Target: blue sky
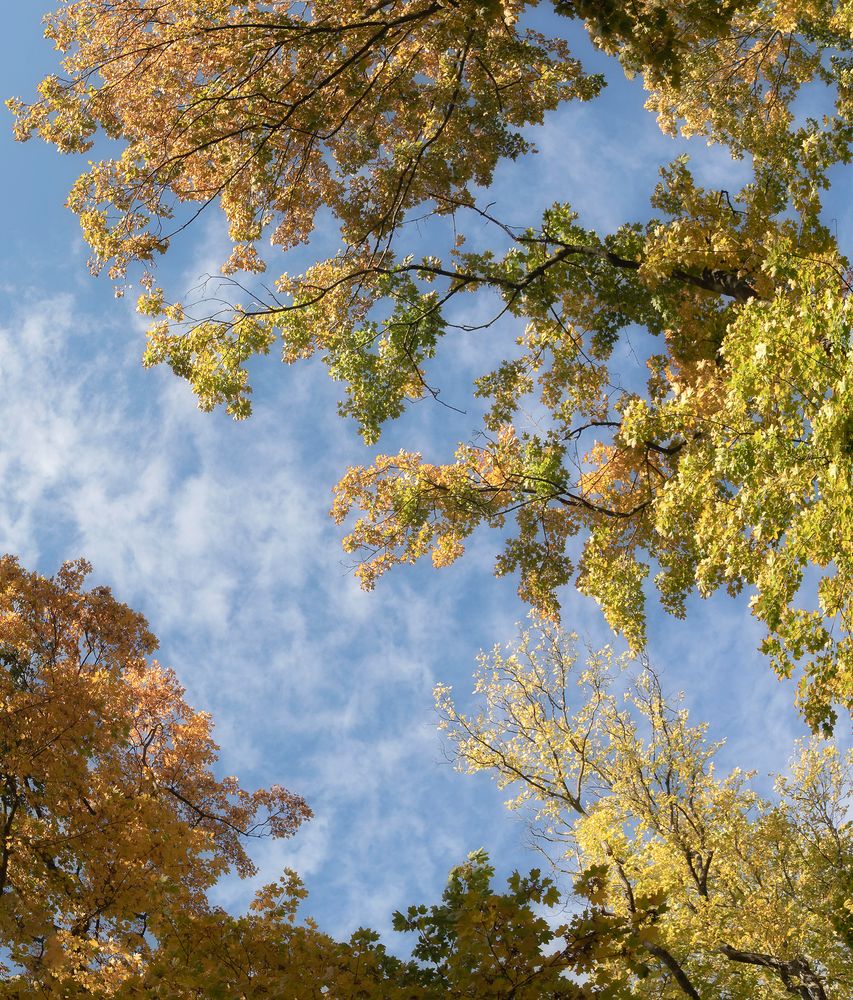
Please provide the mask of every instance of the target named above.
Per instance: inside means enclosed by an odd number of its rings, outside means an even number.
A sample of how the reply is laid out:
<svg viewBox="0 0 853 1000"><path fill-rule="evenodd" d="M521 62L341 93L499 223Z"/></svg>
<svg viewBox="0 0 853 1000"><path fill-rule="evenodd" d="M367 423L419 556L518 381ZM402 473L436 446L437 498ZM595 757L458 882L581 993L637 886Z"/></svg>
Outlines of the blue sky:
<svg viewBox="0 0 853 1000"><path fill-rule="evenodd" d="M467 698L477 650L511 638L526 611L515 596L515 582L493 578L494 538L476 537L463 561L439 573L424 565L391 573L372 594L361 593L340 548L340 533L327 517L333 485L346 465L370 460L353 426L336 416L337 388L315 362L285 369L272 357L254 366L255 416L244 424L198 410L187 386L165 371L142 371L143 326L128 299L115 300L108 281L90 278L76 221L63 207L64 194L83 165L35 142L15 145L9 120L0 132L0 215L4 237L0 283L0 550L17 554L26 566L51 574L64 559L85 555L95 566L95 580L144 613L161 641L160 660L176 669L194 706L213 712L223 768L249 786L279 782L307 797L317 816L291 842L258 844L259 881L271 881L286 864L299 870L311 893L306 909L328 930L343 935L362 923L387 931L393 909L438 898L448 869L476 848L486 847L502 872L537 865L522 818L508 813L491 782L457 775L444 758L432 705L432 687L443 680ZM611 86L596 103L564 108L534 134L540 155L500 167L490 199L507 222L534 223L542 207L557 199L571 201L584 223L606 229L645 214L658 169L683 147L662 137L642 106L642 91L611 71ZM764 773L782 768L803 727L793 709L794 684L778 682L755 650L761 636L742 599L692 600L686 623L664 616L651 605L650 652L671 690L685 689L691 712L728 740L722 763ZM5 13L0 94L28 97L54 56L41 35L38 4L12 4ZM477 430L476 411L460 414L426 401L414 407L380 442L385 452L412 442L438 453ZM449 342L434 374L449 400L485 368L496 338L509 343L516 331L511 327ZM224 233L215 220L200 226L166 259L164 281L179 292L211 268ZM595 604L567 590L564 621L595 645L612 639ZM743 167L700 145L691 149L701 181L735 189ZM228 879L216 897L226 906L242 907L252 888ZM850 219L840 197L833 209L843 232Z"/></svg>

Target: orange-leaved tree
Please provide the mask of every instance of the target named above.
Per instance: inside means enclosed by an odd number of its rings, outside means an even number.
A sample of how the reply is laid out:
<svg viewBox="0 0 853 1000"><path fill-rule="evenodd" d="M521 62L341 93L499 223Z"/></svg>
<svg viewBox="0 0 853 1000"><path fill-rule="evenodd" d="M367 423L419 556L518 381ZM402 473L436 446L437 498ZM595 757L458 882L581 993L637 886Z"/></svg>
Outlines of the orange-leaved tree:
<svg viewBox="0 0 853 1000"><path fill-rule="evenodd" d="M6 964L3 996L82 995L112 990L143 967L159 937L167 933L176 919L207 912L207 891L221 875L233 870L244 876L255 872L243 842L249 836L289 837L311 813L302 798L278 786L249 793L232 777L218 779L212 771L218 755L209 716L188 706L174 674L150 658L157 644L142 616L115 600L107 587L83 588L89 566L82 560L65 564L53 579L24 570L13 557L0 559L0 943Z"/></svg>

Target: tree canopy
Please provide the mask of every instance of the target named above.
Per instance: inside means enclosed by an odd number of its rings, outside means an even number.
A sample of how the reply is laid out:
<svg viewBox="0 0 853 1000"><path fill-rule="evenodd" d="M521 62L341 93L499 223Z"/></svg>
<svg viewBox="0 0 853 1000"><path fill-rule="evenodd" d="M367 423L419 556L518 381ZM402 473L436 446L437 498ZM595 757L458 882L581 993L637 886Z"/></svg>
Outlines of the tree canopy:
<svg viewBox="0 0 853 1000"><path fill-rule="evenodd" d="M667 704L655 674L640 673L624 710L612 691L620 665L607 650L590 654L585 664L551 628L527 634L514 652L483 657L477 686L486 708L474 718L457 712L445 687L436 693L461 766L489 772L504 786L517 785L514 806L533 803L546 845L575 880L571 890L536 871L511 874L503 891L483 850L452 871L441 901L394 914L393 926L413 939L410 958L397 958L368 928L338 942L297 911L307 892L292 870L258 890L246 914L236 916L211 903L208 892L223 873L255 874L245 843L254 836L289 837L311 813L303 800L277 786L249 794L232 778L216 779L210 717L189 708L173 674L149 659L156 643L144 620L101 587L85 590L86 563L70 563L49 580L5 557L0 563L0 676L4 709L0 722L0 948L0 996L9 1000L160 997L181 1000L285 996L300 1000L581 1000L662 997L840 1000L849 992L853 931L849 895L853 845L844 803L850 770L832 743L804 744L790 777L780 779L773 802L756 794L740 770L719 779L704 726L690 726L684 709Z"/></svg>
<svg viewBox="0 0 853 1000"><path fill-rule="evenodd" d="M692 725L684 707L665 698L660 678L648 668L636 671L624 692L626 662L607 649L579 657L574 642L547 626L524 633L517 647L482 656L476 684L478 714L466 715L455 708L449 689L440 686L435 693L461 770L486 772L515 793L508 805L534 809L540 843L559 866L580 875L591 899L616 918L634 922L639 931L630 963L616 951L597 954L594 975L613 976L639 997L781 997L792 994L810 1000L846 995L851 989L853 930L850 890L853 867L853 828L847 815L853 757L844 758L835 745L815 739L800 746L789 776L777 778L774 801L750 788L754 774L737 769L718 776L714 763L722 744L709 741L706 724Z"/></svg>
<svg viewBox="0 0 853 1000"><path fill-rule="evenodd" d="M536 871L524 878L514 874L505 894L492 888L493 869L481 853L455 871L440 905L415 907L395 918L397 928L417 936L413 960L403 962L387 952L374 932L363 929L339 943L296 913L306 893L295 872L259 889L247 914L237 917L212 904L208 894L219 878L232 871L244 878L258 873L245 846L254 837L290 837L312 813L303 799L279 786L248 793L234 777L216 778L217 751L210 717L187 706L175 675L150 658L157 644L143 617L117 601L106 587L84 588L90 566L82 560L64 565L52 579L24 570L13 557L0 558L0 845L0 996L6 1000L97 998L256 998L284 995L298 999L440 1000L450 997L581 997L581 990L563 973L587 967L593 956L629 935L631 925L610 919L593 903L560 926L550 924L536 908L556 902L554 885Z"/></svg>
<svg viewBox="0 0 853 1000"><path fill-rule="evenodd" d="M832 728L838 706L853 706L850 366L847 260L820 213L835 168L850 160L852 7L833 0L632 2L555 0L547 34L528 25L535 4L518 0L340 0L314 3L207 0L78 0L62 3L47 21L47 33L63 55L62 74L45 77L36 102L11 101L20 139L36 133L65 152L87 151L101 134L118 150L85 170L68 197L92 249L91 266L123 283L130 267L144 286L139 308L152 319L145 363L165 363L190 382L204 409L223 404L238 418L250 413L247 360L276 348L288 363L318 353L345 390L340 412L356 418L368 443L413 400L437 394L430 362L454 324L453 303L464 292L495 306L485 326L508 314L520 322L519 351L495 359L473 388L489 405L481 432L435 462L406 450L349 470L338 485L334 517L358 515L345 541L367 588L392 565L429 555L439 567L455 560L476 527L515 525L495 568L519 576L521 597L556 620L559 587L574 579L636 651L645 645L644 584L651 569L664 608L682 616L688 593L750 590L752 613L767 627L763 648L780 676L800 672L800 705L812 728ZM661 182L650 197L654 216L601 234L582 225L577 210L562 202L519 229L493 215L484 198L497 162L532 150L522 130L565 101L593 99L606 81L573 56L567 27L580 18L594 43L644 78L649 108L667 133L704 136L750 166L751 180L738 192L702 189L684 156L661 168ZM233 248L221 267L229 282L190 304L168 297L153 275L155 259L212 204L226 217ZM321 208L339 226L340 249L296 276L256 277L284 251L309 241ZM609 362L623 335L645 330L646 381L619 382ZM444 224L445 251L425 257L412 252L411 225L426 213ZM485 222L494 232L493 250L467 252L464 231ZM534 427L524 415L531 406L542 412Z"/></svg>
<svg viewBox="0 0 853 1000"><path fill-rule="evenodd" d="M249 793L232 777L218 779L213 771L218 749L210 734L210 717L187 706L175 675L149 658L157 645L143 618L113 598L107 587L83 588L89 567L83 560L65 565L52 580L27 571L8 555L0 561L0 787L0 943L4 956L38 995L74 995L112 989L148 958L150 942L166 932L178 913L189 917L206 909L206 892L226 871L248 876L256 871L243 843L248 837L290 837L310 812L303 799L279 786ZM17 997L17 977L0 989L1 996Z"/></svg>

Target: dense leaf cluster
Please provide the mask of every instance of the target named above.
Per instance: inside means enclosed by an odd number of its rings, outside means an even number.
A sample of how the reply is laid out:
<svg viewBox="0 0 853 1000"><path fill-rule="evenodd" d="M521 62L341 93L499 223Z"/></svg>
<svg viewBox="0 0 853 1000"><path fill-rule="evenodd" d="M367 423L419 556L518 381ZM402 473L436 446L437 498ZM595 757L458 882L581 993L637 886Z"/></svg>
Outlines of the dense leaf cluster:
<svg viewBox="0 0 853 1000"><path fill-rule="evenodd" d="M143 265L141 310L153 318L145 363L166 363L192 384L204 409L223 402L237 418L250 413L247 360L278 348L288 364L318 352L345 390L340 412L355 418L369 444L412 400L438 394L430 369L454 323L452 304L466 292L521 320L520 354L495 359L474 390L491 403L484 429L449 462L425 462L411 451L347 473L339 485L335 517L362 510L344 546L359 555L367 587L389 566L428 555L445 566L479 525L516 525L496 570L520 575L520 594L544 614L558 615L558 588L573 578L636 650L645 643L644 583L652 571L665 608L680 615L689 591L750 590L753 611L768 629L764 648L778 674L800 673L801 708L812 727L832 728L838 706L852 707L853 665L849 434L847 260L820 216L832 169L850 160L851 5L833 0L736 0L721 5L703 0L559 0L550 37L525 26L532 4L520 0L297 3L68 0L48 20L48 34L63 54L62 74L45 78L36 103L11 102L20 139L37 133L64 151L87 150L100 132L119 142L120 155L91 165L69 196L93 251L92 266L122 279L131 265ZM643 78L663 130L704 137L750 163L753 177L739 193L699 188L684 157L663 167L650 221L601 234L582 228L568 204L556 205L522 231L506 225L477 200L499 160L531 149L521 130L564 101L593 99L605 81L586 72L559 31L573 19L582 19L593 41ZM233 247L208 301L169 303L150 268L175 235L215 204L226 216ZM339 225L340 249L296 276L284 274L265 285L250 278L275 261L262 244L285 250L310 239L321 206ZM648 386L616 379L609 360L627 330L647 332ZM420 258L408 253L409 227L426 213L448 221L446 253ZM467 253L463 233L474 223L494 228L494 250ZM805 89L827 109L821 118L800 115L795 104ZM801 593L810 571L820 576L817 605ZM533 407L545 412L534 428L523 417Z"/></svg>

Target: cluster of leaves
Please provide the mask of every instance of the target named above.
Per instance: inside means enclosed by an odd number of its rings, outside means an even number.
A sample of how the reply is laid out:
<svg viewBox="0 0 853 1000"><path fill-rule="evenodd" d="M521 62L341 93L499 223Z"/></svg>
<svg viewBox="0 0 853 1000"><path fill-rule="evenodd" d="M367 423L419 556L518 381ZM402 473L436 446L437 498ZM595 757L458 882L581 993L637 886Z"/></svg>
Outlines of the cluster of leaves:
<svg viewBox="0 0 853 1000"><path fill-rule="evenodd" d="M624 711L611 692L613 661L608 651L591 656L578 680L585 693L580 710L570 708L568 683L575 655L548 631L538 644L528 635L514 655L484 660L478 686L487 710L474 720L457 713L445 688L436 693L464 768L491 771L502 785L522 783L513 805L534 801L546 840L571 843L578 867L571 910L559 923L555 907L569 902L541 872L511 876L503 894L493 888L494 871L482 851L453 871L440 904L414 906L394 917L395 930L416 935L411 959L399 960L367 929L337 942L296 913L306 892L293 871L259 890L247 914L236 917L209 903L207 892L224 872L255 873L242 842L250 836L289 836L310 813L302 800L278 787L249 794L232 778L216 779L209 718L188 708L172 674L148 659L156 644L143 619L99 587L84 591L85 562L66 564L53 580L28 572L7 556L0 563L0 646L3 711L0 717L0 940L7 963L0 976L0 998L254 998L267 997L405 1000L666 997L678 990L698 999L697 984L714 983L728 995L776 997L783 986L810 1000L840 998L851 957L849 880L853 847L842 804L847 778L835 748L807 746L775 805L758 798L740 773L716 780L703 727L689 727L685 711L669 709L652 674L641 677Z"/></svg>
<svg viewBox="0 0 853 1000"><path fill-rule="evenodd" d="M497 161L531 149L519 131L565 100L594 98L604 81L586 73L564 40L524 27L532 3L519 0L300 3L68 0L48 20L47 32L63 54L63 75L45 78L36 103L11 102L20 139L37 133L63 151L88 150L99 131L120 143L120 156L92 164L69 196L93 251L92 264L122 278L133 263L145 267L140 308L153 319L146 363L166 363L191 383L205 409L223 402L237 418L250 413L247 360L279 344L287 363L319 352L347 394L340 411L355 418L370 444L409 401L433 393L426 368L450 326L448 304L461 292L480 293L526 323L518 356L499 357L475 388L491 404L483 432L448 464L428 463L409 451L348 472L339 485L335 517L362 510L345 546L362 557L365 586L391 565L430 553L439 566L452 561L478 525L517 524L496 570L520 575L522 597L556 619L559 587L574 578L636 650L645 642L644 583L652 566L664 607L680 615L689 591L753 589L752 610L767 627L766 651L781 676L803 668L799 702L812 728L832 728L838 707L853 705L849 486L847 262L820 217L831 168L850 161L850 4L825 0L735 0L721 5L699 0L557 0L556 13L583 20L593 42L645 77L651 109L666 132L703 136L751 162L753 179L737 194L698 188L683 158L667 168L652 201L657 217L604 236L582 228L568 205L557 205L529 230L510 228L475 202L474 185L487 186ZM250 283L246 302L169 303L149 267L173 237L214 202L226 214L233 246L223 273L263 271L262 239L283 250L308 241L321 206L340 226L341 250L298 276L281 275L269 289ZM445 258L406 256L406 233L416 209L452 219L453 239ZM649 334L649 385L618 384L609 358L629 327ZM495 226L495 252L465 253L463 230L469 220ZM794 103L805 88L821 95L827 112L820 120L798 114ZM798 592L814 566L820 578L818 604ZM530 429L523 415L533 394L546 417ZM579 559L571 537L585 541Z"/></svg>
<svg viewBox="0 0 853 1000"><path fill-rule="evenodd" d="M643 997L782 997L791 992L808 1000L821 1000L850 991L853 948L850 920L853 865L853 827L847 814L853 757L845 761L835 745L814 739L802 745L788 777L778 779L776 801L768 801L750 788L751 775L736 769L723 778L715 774L714 759L721 746L708 741L705 725L691 725L685 708L667 703L657 676L646 667L625 689L626 662L605 649L579 660L574 643L547 626L524 634L517 648L482 657L475 687L482 709L473 717L458 711L446 686L435 692L461 770L490 772L501 786L515 791L509 807L533 807L541 846L562 865L582 869L590 900L626 922L645 915L635 940L634 965L628 969L623 955L598 953L594 975L633 980L632 995Z"/></svg>
<svg viewBox="0 0 853 1000"><path fill-rule="evenodd" d="M430 553L437 566L460 556L466 538L481 524L503 527L511 518L516 525L497 564L497 573L520 572L520 594L540 612L558 618L558 587L576 576L579 588L597 599L610 623L637 652L645 643L644 582L652 564L664 608L681 617L689 592L754 588L751 610L768 629L764 647L779 675L789 676L803 664L800 704L811 726L831 729L836 717L833 703L853 707L851 482L849 307L842 260L836 256L794 263L789 222L781 222L739 302L732 283L728 303L720 303L701 286L724 280L697 251L690 272L673 280L668 237L658 222L602 240L577 226L567 209L553 209L544 228L491 268L488 281L500 287L510 310L528 319L519 355L480 380L478 392L492 402L480 440L459 446L452 464L428 464L415 452L379 457L370 467L354 467L339 482L333 514L339 523L359 509L344 546L362 556L359 573L368 587L391 566ZM666 353L650 355L646 393L612 384L606 363L619 330L635 322L661 337ZM753 219L740 220L695 185L681 162L668 175L655 200L673 210L698 203L740 242ZM523 414L532 399L539 405L536 427L525 431ZM633 269L630 246L645 239L644 264ZM817 608L801 593L818 573ZM577 564L571 557L570 539L580 533L585 541ZM549 278L526 287L526 277L547 264ZM651 288L645 272L654 267L665 276Z"/></svg>
<svg viewBox="0 0 853 1000"><path fill-rule="evenodd" d="M25 571L9 556L0 561L0 948L34 990L88 992L118 984L148 959L151 941L166 932L177 914L192 915L206 909L206 891L228 870L247 876L256 871L243 845L246 836L290 837L310 812L303 799L278 786L249 793L232 777L217 779L212 771L218 755L208 715L190 709L173 674L149 659L157 644L143 618L115 600L107 588L82 589L88 565L82 561L65 565L53 580ZM3 996L16 996L15 976Z"/></svg>
<svg viewBox="0 0 853 1000"><path fill-rule="evenodd" d="M347 244L346 289L352 289L354 268L381 264L408 209L429 199L445 212L470 199L469 186L488 184L498 158L518 156L531 148L518 131L567 98L592 98L601 81L585 75L563 41L516 28L521 2L461 4L439 0L299 2L199 3L181 0L132 3L80 0L63 4L48 22L47 34L64 54L63 76L44 80L38 103L9 102L18 117L17 136L40 135L64 151L86 151L99 130L125 145L121 157L96 163L77 181L69 199L93 251L91 266L121 277L132 262L149 262L185 224L180 203L195 205L194 215L217 200L228 221L233 247L223 273L266 269L256 245L263 236L284 250L309 240L320 207L333 211ZM270 346L262 330L279 326L260 302L253 308L187 322L181 307L170 307L152 329L151 362L165 360L189 378L205 406L225 402L236 417L249 413L244 358ZM332 260L302 281L295 297L299 306L312 304L311 283L334 287L337 269ZM321 349L338 361L335 339L319 329L302 345L285 335L286 352ZM155 313L166 308L157 292L148 292L143 309ZM183 342L170 326L175 320L190 336ZM278 286L282 294L294 291L285 276ZM394 294L381 284L375 294Z"/></svg>
<svg viewBox="0 0 853 1000"><path fill-rule="evenodd" d="M176 920L145 967L122 983L116 997L214 998L286 996L304 1000L327 997L343 1000L443 1000L447 998L535 998L547 996L578 1000L587 993L563 974L575 968L581 955L608 948L612 924L594 904L572 921L572 940L560 938L569 927L552 928L537 909L556 902L553 886L535 870L527 878L511 875L507 893L497 893L492 886L494 871L481 851L452 873L441 903L432 907L414 906L394 918L396 930L416 934L412 960L401 960L388 953L375 932L359 928L347 942L338 942L318 930L310 921L298 922L297 907L306 894L293 872L259 891L247 915L236 918L217 908L198 914L184 914Z"/></svg>

